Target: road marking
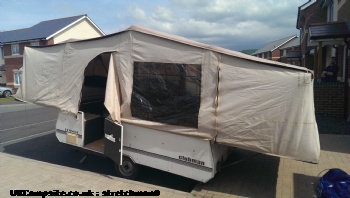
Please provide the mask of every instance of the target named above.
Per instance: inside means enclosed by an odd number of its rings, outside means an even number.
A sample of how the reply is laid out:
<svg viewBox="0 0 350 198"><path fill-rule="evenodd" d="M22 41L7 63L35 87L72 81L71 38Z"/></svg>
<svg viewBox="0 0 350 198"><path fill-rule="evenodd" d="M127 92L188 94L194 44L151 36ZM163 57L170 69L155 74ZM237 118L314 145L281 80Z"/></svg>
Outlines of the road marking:
<svg viewBox="0 0 350 198"><path fill-rule="evenodd" d="M24 137L13 140L8 141L1 143L0 144L1 145L3 146L10 143L19 141L20 140L30 139L31 138L40 136L44 135L49 134L55 131L56 130L49 130L51 131L47 131L40 133Z"/></svg>
<svg viewBox="0 0 350 198"><path fill-rule="evenodd" d="M0 130L0 132L11 130L24 127L36 125L50 122L55 121L58 119L53 119L55 120L50 120L36 123L25 125L20 126L6 129Z"/></svg>

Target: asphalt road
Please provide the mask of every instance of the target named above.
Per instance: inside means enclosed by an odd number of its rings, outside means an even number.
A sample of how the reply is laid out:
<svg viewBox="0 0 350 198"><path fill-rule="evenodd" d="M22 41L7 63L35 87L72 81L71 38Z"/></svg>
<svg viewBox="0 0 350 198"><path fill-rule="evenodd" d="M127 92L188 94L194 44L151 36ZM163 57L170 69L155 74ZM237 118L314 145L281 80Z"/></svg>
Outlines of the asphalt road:
<svg viewBox="0 0 350 198"><path fill-rule="evenodd" d="M55 136L54 130L58 111L54 109L41 107L34 105L0 105L0 152L3 152L28 158L78 169L94 172L103 175L116 175L114 169L113 163L110 159L92 155L89 155L82 165L79 161L86 155L83 152L74 150L66 145L59 143ZM192 190L197 183L197 181L147 167L141 166L140 174L137 180L142 182L188 192Z"/></svg>

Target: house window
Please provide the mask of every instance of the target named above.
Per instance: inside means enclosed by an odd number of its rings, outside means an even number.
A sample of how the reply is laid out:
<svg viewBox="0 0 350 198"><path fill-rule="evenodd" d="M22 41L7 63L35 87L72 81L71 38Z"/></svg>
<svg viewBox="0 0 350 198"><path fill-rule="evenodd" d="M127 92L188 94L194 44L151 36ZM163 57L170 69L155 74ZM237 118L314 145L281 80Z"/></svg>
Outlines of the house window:
<svg viewBox="0 0 350 198"><path fill-rule="evenodd" d="M1 58L4 59L4 52L2 47L0 47Z"/></svg>
<svg viewBox="0 0 350 198"><path fill-rule="evenodd" d="M328 8L328 22L332 22L333 20L334 9L334 5L333 1L330 1Z"/></svg>
<svg viewBox="0 0 350 198"><path fill-rule="evenodd" d="M34 46L39 46L39 41L34 41L36 42L31 42L31 44L29 45Z"/></svg>
<svg viewBox="0 0 350 198"><path fill-rule="evenodd" d="M198 128L198 115L200 104L201 76L201 65L197 64L179 64L171 63L139 62L135 62L134 65L133 84L133 88L131 104L131 110L132 116L140 119L175 125L185 126L189 127Z"/></svg>
<svg viewBox="0 0 350 198"><path fill-rule="evenodd" d="M19 55L19 44L13 44L11 45L12 55Z"/></svg>
<svg viewBox="0 0 350 198"><path fill-rule="evenodd" d="M14 84L16 85L20 85L21 83L22 75L22 71L15 71L14 74Z"/></svg>

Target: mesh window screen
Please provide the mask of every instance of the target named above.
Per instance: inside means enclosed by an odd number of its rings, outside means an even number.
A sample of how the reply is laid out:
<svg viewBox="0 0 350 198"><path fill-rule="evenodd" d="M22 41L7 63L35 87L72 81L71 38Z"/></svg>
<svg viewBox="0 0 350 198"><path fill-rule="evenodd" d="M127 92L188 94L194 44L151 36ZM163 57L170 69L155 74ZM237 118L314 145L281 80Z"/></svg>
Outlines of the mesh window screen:
<svg viewBox="0 0 350 198"><path fill-rule="evenodd" d="M200 104L201 76L201 65L195 64L155 63L151 62L134 62L133 87L131 106L131 110L132 116L142 119L169 124L198 128L198 115Z"/></svg>

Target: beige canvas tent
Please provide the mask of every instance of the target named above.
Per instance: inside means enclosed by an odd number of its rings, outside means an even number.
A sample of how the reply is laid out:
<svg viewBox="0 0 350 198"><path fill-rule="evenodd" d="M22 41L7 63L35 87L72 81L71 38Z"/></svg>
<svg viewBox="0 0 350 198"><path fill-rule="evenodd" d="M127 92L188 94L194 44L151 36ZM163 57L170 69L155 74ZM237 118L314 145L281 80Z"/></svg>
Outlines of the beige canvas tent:
<svg viewBox="0 0 350 198"><path fill-rule="evenodd" d="M100 38L42 47L25 47L22 85L17 97L26 101L55 108L76 115L84 93L103 94L105 106L113 120L152 129L210 140L223 144L268 154L287 157L317 163L320 151L318 131L314 113L313 92L313 72L305 68L262 59L236 52L195 42L184 38L163 33L136 26L132 26L126 30ZM107 79L102 89L91 89L85 83L89 76L98 75ZM96 63L96 57L101 57Z"/></svg>

